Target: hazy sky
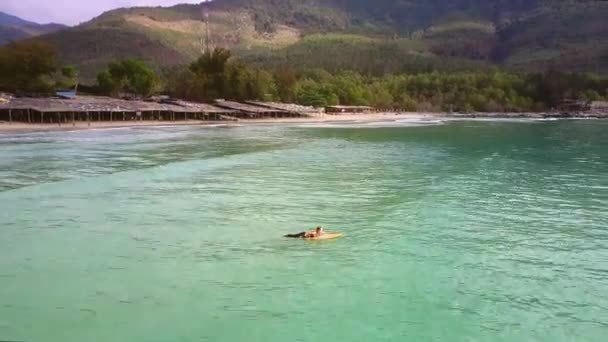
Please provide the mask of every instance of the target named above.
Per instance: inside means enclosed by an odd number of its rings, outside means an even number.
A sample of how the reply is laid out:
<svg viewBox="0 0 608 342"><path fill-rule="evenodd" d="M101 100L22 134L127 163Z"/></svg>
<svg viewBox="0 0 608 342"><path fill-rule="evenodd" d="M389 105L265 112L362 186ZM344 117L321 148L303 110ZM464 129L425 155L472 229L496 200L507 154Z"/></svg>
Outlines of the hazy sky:
<svg viewBox="0 0 608 342"><path fill-rule="evenodd" d="M199 3L204 0L0 0L0 11L15 15L24 19L40 23L47 23L52 22L73 25L86 21L97 16L105 11L119 7L148 6L167 6L179 3Z"/></svg>

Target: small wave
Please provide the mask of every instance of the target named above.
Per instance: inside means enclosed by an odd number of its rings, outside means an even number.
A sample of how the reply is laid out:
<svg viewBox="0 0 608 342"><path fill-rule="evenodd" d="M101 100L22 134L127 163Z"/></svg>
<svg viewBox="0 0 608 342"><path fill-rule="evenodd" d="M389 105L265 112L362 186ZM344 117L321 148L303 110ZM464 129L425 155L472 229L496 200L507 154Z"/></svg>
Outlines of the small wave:
<svg viewBox="0 0 608 342"><path fill-rule="evenodd" d="M110 131L127 130L131 130L137 127L130 126L126 126L124 127L107 127L89 128L81 129L77 128L73 130L66 131L66 133L80 133L87 132L106 131Z"/></svg>
<svg viewBox="0 0 608 342"><path fill-rule="evenodd" d="M349 121L310 123L296 125L293 127L304 128L346 128L350 129L355 128L380 128L403 127L416 127L436 125L444 124L444 120L433 120L411 119L401 119L399 120L371 121L361 120Z"/></svg>
<svg viewBox="0 0 608 342"><path fill-rule="evenodd" d="M495 122L500 123L536 123L544 119L536 118L509 118L499 117L493 118L489 117L467 118L466 117L460 118L450 118L445 118L445 121L450 121L455 122L453 121L486 122L491 123Z"/></svg>
<svg viewBox="0 0 608 342"><path fill-rule="evenodd" d="M246 125L240 124L210 124L208 125L201 125L202 128L230 128L243 127Z"/></svg>
<svg viewBox="0 0 608 342"><path fill-rule="evenodd" d="M409 123L429 125L436 124L444 124L446 120L436 119L422 119L418 120L404 119L400 119L402 120L397 120L394 122L399 123Z"/></svg>

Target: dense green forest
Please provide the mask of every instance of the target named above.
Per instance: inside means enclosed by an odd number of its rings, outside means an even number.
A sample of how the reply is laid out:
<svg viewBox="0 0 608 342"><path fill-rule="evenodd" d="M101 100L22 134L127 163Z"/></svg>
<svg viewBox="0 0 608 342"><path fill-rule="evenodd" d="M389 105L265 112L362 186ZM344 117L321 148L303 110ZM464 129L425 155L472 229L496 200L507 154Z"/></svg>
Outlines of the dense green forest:
<svg viewBox="0 0 608 342"><path fill-rule="evenodd" d="M429 71L407 72L378 76L351 71L330 72L322 68L294 68L287 64L271 69L263 69L246 64L232 57L231 51L219 48L203 54L192 63L168 68L160 73L143 61L134 59L117 60L108 64L105 70L98 74L96 84L88 89L93 93L113 96L134 95L142 97L163 93L178 98L195 101L210 102L219 98L234 100L268 100L290 102L319 107L338 104L351 105L368 105L388 110L427 111L488 111L503 112L540 111L554 108L562 99L595 100L608 99L608 78L580 73L566 73L555 71L536 73L514 73L491 67L482 71ZM42 93L73 85L78 73L71 67L60 67L55 52L51 46L33 42L23 42L0 48L0 90L19 93Z"/></svg>

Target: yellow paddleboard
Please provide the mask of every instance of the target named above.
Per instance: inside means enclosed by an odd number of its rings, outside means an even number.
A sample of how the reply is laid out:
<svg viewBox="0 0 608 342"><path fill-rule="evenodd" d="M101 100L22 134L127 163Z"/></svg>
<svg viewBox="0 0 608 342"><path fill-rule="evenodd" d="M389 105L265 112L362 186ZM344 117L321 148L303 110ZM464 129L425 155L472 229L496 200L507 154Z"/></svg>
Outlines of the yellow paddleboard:
<svg viewBox="0 0 608 342"><path fill-rule="evenodd" d="M316 241L317 240L329 240L339 238L343 236L343 234L341 233L323 233L320 237L308 238L303 238L306 240Z"/></svg>

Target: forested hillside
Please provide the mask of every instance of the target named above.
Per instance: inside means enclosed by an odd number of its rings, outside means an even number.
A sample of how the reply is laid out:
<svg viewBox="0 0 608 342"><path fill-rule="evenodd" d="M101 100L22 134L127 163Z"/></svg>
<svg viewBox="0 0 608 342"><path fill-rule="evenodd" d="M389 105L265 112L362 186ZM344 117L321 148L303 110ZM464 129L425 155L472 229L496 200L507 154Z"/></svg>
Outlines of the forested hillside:
<svg viewBox="0 0 608 342"><path fill-rule="evenodd" d="M114 10L78 27L42 37L58 48L60 58L79 67L84 77L92 77L109 62L117 58L134 57L143 59L159 68L190 62L201 54L209 31L208 46L230 48L240 60L265 68L275 68L286 64L298 67L319 67L329 71L352 70L374 75L392 73L440 70L467 70L499 66L507 69L581 71L608 74L608 1L542 0L231 0L216 0L200 5L181 5L168 8L138 8Z"/></svg>

